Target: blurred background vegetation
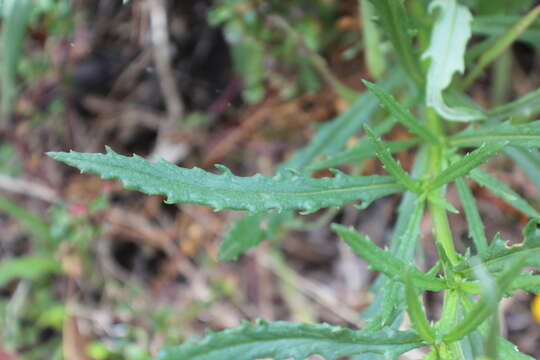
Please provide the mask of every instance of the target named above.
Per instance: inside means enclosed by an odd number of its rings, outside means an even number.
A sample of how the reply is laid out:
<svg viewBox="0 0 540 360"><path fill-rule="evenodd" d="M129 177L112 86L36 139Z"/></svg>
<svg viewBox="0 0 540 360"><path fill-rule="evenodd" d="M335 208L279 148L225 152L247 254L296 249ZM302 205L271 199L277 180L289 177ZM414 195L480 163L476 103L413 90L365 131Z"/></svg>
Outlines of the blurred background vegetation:
<svg viewBox="0 0 540 360"><path fill-rule="evenodd" d="M104 182L93 176L84 176L45 157L47 151L73 150L100 153L107 144L118 152L154 158L160 156L185 167L199 166L210 169L214 163L224 163L238 175L271 174L274 166L308 141L316 126L344 110L357 90L361 91L360 78L375 80L386 70L388 44L379 38L368 1L294 0L193 0L187 1L143 0L1 0L0 71L1 118L0 126L0 359L15 359L147 359L162 346L176 344L208 328L223 329L257 317L311 322L326 321L353 327L359 324L357 313L369 304L368 288L372 279L367 267L331 238L326 224L336 217L347 223L360 224L373 239L385 239L393 220L396 197L382 199L359 216L353 208L307 216L315 225L289 224L287 237L279 236L235 262L223 264L216 261L217 246L239 212L216 212L196 205L165 205L161 199L123 190L116 182ZM538 24L497 63L492 81L473 88L470 93L479 103L500 103L538 87ZM540 326L533 321L529 308L531 294L522 294L507 302L507 335L526 352L539 354ZM502 230L508 239L520 239L518 223L525 219L479 190L476 195L487 216L487 233ZM512 21L485 18L475 24L477 41L499 33ZM530 198L537 196L534 187L519 173L508 167L505 181ZM484 1L470 1L477 14L490 16ZM466 226L456 218L452 229L465 235ZM428 299L434 315L441 299ZM399 154L402 164L410 162L410 153ZM392 135L399 140L405 133L398 128ZM373 171L376 165L368 163L363 168ZM377 51L365 52L367 46L376 47ZM425 229L427 245L431 230Z"/></svg>

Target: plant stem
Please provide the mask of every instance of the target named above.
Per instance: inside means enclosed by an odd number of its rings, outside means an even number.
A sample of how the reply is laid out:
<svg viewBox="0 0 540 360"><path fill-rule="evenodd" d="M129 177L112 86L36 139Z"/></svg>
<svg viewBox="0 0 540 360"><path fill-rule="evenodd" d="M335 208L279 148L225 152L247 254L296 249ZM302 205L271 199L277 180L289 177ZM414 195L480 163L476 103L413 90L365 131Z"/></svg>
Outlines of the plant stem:
<svg viewBox="0 0 540 360"><path fill-rule="evenodd" d="M444 200L444 189L436 190L428 197L429 209L432 217L433 229L436 240L443 248L451 264L456 266L459 261L457 253L454 247L452 235L445 209L435 200L439 199ZM438 175L443 167L443 155L444 147L440 145L431 145L429 149L429 161L428 172L431 177ZM444 138L444 131L440 119L432 109L427 109L427 119L428 127L440 138Z"/></svg>

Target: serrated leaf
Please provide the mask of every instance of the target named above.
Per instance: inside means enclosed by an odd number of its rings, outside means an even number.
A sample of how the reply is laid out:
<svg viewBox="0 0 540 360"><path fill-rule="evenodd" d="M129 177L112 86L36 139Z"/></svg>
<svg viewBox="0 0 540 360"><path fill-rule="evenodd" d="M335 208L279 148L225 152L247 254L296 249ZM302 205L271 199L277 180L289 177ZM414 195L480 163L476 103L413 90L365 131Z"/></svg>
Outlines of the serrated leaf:
<svg viewBox="0 0 540 360"><path fill-rule="evenodd" d="M161 159L156 162L150 162L139 156L127 157L117 154L108 147L106 154L87 154L74 152L64 153L47 153L53 158L79 168L84 172L99 173L103 179L120 179L126 188L140 191L147 194L165 195L168 203L186 202L210 206L218 210L226 209L247 210L253 212L261 212L275 209L279 211L296 209L311 213L323 207L340 206L351 201L360 200L368 203L380 197L403 190L392 178L379 176L359 177L348 176L340 172L331 178L314 179L303 175L289 175L279 174L273 177L266 177L259 174L251 177L236 177L227 168L220 166L221 174L213 174L198 168L185 169Z"/></svg>
<svg viewBox="0 0 540 360"><path fill-rule="evenodd" d="M506 142L499 142L482 146L474 151L465 155L465 156L451 164L427 184L426 191L430 191L438 188L458 178L466 175L501 150L506 144Z"/></svg>
<svg viewBox="0 0 540 360"><path fill-rule="evenodd" d="M470 172L471 178L480 185L485 187L498 197L530 217L540 218L540 214L525 200L518 194L512 190L505 184L493 176L486 173L479 169L475 169Z"/></svg>
<svg viewBox="0 0 540 360"><path fill-rule="evenodd" d="M376 297L367 309L361 314L362 318L366 319L365 329L377 330L387 326L394 326L399 327L400 322L399 317L404 307L404 297L403 284L396 280L389 278L385 274L380 274L370 290ZM394 256L398 256L403 260L407 262L413 262L414 251L416 247L418 238L420 234L420 224L423 217L425 202L419 200L419 194L406 191L398 208L398 214L396 224L393 230L392 237L390 243L390 251ZM427 150L421 149L415 161L412 172L413 176L418 176L426 171L428 165L427 156Z"/></svg>
<svg viewBox="0 0 540 360"><path fill-rule="evenodd" d="M454 73L464 73L464 60L466 45L471 36L471 26L472 16L469 10L455 0L433 0L429 6L429 10L432 14L438 8L438 15L432 31L429 48L422 54L423 59L431 59L427 75L426 96L427 106L434 108L439 115L448 120L459 121L473 121L485 118L483 114L475 108L451 107L446 104L442 93L451 83Z"/></svg>
<svg viewBox="0 0 540 360"><path fill-rule="evenodd" d="M540 147L540 121L536 121L528 124L514 125L509 123L493 125L486 125L479 128L469 127L464 131L449 138L449 146L461 147L478 146L487 143L507 141L509 145L526 148L535 147Z"/></svg>
<svg viewBox="0 0 540 360"><path fill-rule="evenodd" d="M419 182L415 181L408 173L404 171L400 164L393 158L390 151L386 145L378 138L376 136L370 128L367 125L364 127L374 149L376 155L383 164L384 167L398 182L409 190L415 192L419 191Z"/></svg>
<svg viewBox="0 0 540 360"><path fill-rule="evenodd" d="M383 331L355 331L350 329L324 324L313 325L297 323L277 322L272 323L260 321L254 325L245 324L240 327L208 334L203 339L187 342L182 345L162 350L155 360L252 360L264 358L271 358L275 360L291 359L296 360L303 360L312 355L318 354L329 360L343 356L367 353L377 353L394 358L407 351L423 345L417 335L412 332L404 332L387 329Z"/></svg>
<svg viewBox="0 0 540 360"><path fill-rule="evenodd" d="M487 252L488 245L484 230L484 225L480 217L476 202L468 185L462 178L458 178L455 182L459 197L462 204L467 222L469 235L472 239L475 245L477 252L482 256Z"/></svg>
<svg viewBox="0 0 540 360"><path fill-rule="evenodd" d="M470 276L476 263L481 261L491 273L497 273L502 271L508 267L510 263L516 259L516 257L525 256L524 265L534 267L540 270L540 232L536 229L538 220L531 220L523 230L524 242L509 247L499 234L495 236L486 252L484 256L473 256L464 263L454 269L464 276Z"/></svg>
<svg viewBox="0 0 540 360"><path fill-rule="evenodd" d="M393 46L399 62L405 71L413 80L416 84L420 85L424 83L424 78L421 66L413 47L411 36L413 30L410 25L406 11L401 0L370 0L374 7L376 12L377 18L385 34L389 39Z"/></svg>
<svg viewBox="0 0 540 360"><path fill-rule="evenodd" d="M428 142L435 145L439 144L439 140L426 125L422 123L411 114L409 110L404 107L400 104L388 93L375 84L371 83L367 81L363 81L364 85L377 96L381 103L397 121L401 123L413 133Z"/></svg>
<svg viewBox="0 0 540 360"><path fill-rule="evenodd" d="M278 166L278 173L291 169L300 171L304 171L311 162L318 157L324 155L331 155L336 153L341 150L346 142L364 123L370 119L377 108L378 101L374 95L366 91L358 97L356 101L343 113L339 115L335 118L319 127L317 132L309 142L307 146L297 152L288 160ZM402 78L402 73L399 71L393 71L378 83L383 88L388 91L398 84ZM276 214L272 214L269 219L269 223L275 223L275 227L293 215L286 217ZM265 237L271 237L269 233Z"/></svg>
<svg viewBox="0 0 540 360"><path fill-rule="evenodd" d="M332 224L332 228L351 248L356 254L367 261L373 269L381 272L390 277L403 282L405 277L413 280L415 285L419 288L426 290L438 291L446 288L447 286L444 280L424 274L415 267L406 263L402 260L379 248L370 241L359 234L353 229L336 224Z"/></svg>
<svg viewBox="0 0 540 360"><path fill-rule="evenodd" d="M355 146L350 149L330 157L328 159L316 162L307 167L308 170L316 170L338 166L344 164L357 162L377 156L376 155L375 150L367 137L358 142ZM419 143L418 139L412 139L410 140L385 142L385 145L391 153L402 151L411 148Z"/></svg>
<svg viewBox="0 0 540 360"><path fill-rule="evenodd" d="M227 261L236 260L241 255L252 248L256 247L260 242L264 240L266 236L266 232L258 226L263 216L261 215L254 215L245 217L234 223L231 229L225 234L223 243L220 246L218 256L218 260L223 261Z"/></svg>

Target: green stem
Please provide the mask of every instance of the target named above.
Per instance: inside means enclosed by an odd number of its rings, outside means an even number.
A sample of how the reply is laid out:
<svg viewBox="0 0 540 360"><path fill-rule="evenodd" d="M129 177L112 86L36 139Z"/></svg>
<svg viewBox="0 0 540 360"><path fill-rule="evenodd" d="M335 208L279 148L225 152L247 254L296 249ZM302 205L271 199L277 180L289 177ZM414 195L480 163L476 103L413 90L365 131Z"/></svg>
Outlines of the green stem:
<svg viewBox="0 0 540 360"><path fill-rule="evenodd" d="M452 265L457 265L459 261L457 253L454 247L452 235L445 208L440 205L441 201L437 201L438 199L443 200L444 194L444 190L435 190L428 198L429 208L432 218L434 232L436 240L443 248L449 260ZM443 168L443 157L444 147L440 145L431 145L429 152L429 164L428 171L431 177L438 175ZM427 113L428 127L440 138L444 138L444 131L440 119L432 109L427 109Z"/></svg>

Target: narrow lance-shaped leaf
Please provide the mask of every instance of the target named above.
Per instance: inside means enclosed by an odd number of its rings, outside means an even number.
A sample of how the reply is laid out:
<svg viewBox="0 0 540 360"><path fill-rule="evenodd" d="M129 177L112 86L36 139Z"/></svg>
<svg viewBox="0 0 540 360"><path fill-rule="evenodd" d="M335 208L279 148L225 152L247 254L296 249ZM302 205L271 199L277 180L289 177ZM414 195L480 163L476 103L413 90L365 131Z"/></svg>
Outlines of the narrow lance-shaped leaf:
<svg viewBox="0 0 540 360"><path fill-rule="evenodd" d="M513 118L518 117L530 119L540 113L540 89L537 89L526 94L514 101L490 110L487 115L492 120L505 120L509 118Z"/></svg>
<svg viewBox="0 0 540 360"><path fill-rule="evenodd" d="M348 139L368 120L369 120L377 108L378 101L374 95L366 91L358 97L356 101L345 111L332 120L319 127L317 132L306 147L298 151L287 161L281 164L278 168L278 172L283 172L289 169L300 171L305 171L307 166L316 158L322 155L331 155L336 153L341 150ZM394 87L402 77L401 71L391 71L384 79L379 82L380 86L388 91ZM266 218L269 223L273 223L275 228L288 219L292 218L292 211L287 217L282 214L273 214ZM236 232L234 238L238 241L245 243L249 243L252 241L250 233L246 232L242 233ZM265 231L264 238L272 237L271 233ZM247 217L254 216L248 214L238 221L242 221ZM255 223L254 219L244 221ZM255 215L262 222L261 216Z"/></svg>
<svg viewBox="0 0 540 360"><path fill-rule="evenodd" d="M471 171L486 161L503 148L506 144L506 141L492 144L485 145L466 155L462 158L451 164L431 181L428 184L426 190L429 191L436 189L458 178L468 174Z"/></svg>
<svg viewBox="0 0 540 360"><path fill-rule="evenodd" d="M469 127L464 131L449 138L449 146L461 147L478 146L485 143L489 143L507 141L509 145L526 148L535 147L540 147L540 121L536 121L531 123L525 124L515 125L508 123L493 125L486 125L479 128Z"/></svg>
<svg viewBox="0 0 540 360"><path fill-rule="evenodd" d="M376 155L375 150L371 142L368 138L363 138L353 147L346 151L337 154L328 158L328 159L316 162L307 167L308 170L316 170L323 169L345 164L357 162L377 156ZM391 153L399 152L410 148L419 144L418 139L410 139L412 140L395 141L385 142L385 145Z"/></svg>
<svg viewBox="0 0 540 360"><path fill-rule="evenodd" d="M393 176L395 177L398 182L404 186L409 190L415 192L419 191L419 183L412 178L408 173L404 171L400 164L393 158L389 150L380 139L378 139L370 128L366 125L364 128L373 145L376 154L379 159L383 164L385 169Z"/></svg>
<svg viewBox="0 0 540 360"><path fill-rule="evenodd" d="M359 234L353 229L336 224L332 224L332 229L337 232L342 239L350 246L355 253L367 261L372 268L385 274L390 277L394 278L403 282L406 277L412 279L417 287L434 291L438 291L446 288L446 281L424 274L415 267L406 263L400 259L379 248L370 241Z"/></svg>
<svg viewBox="0 0 540 360"><path fill-rule="evenodd" d="M455 327L451 328L447 333L443 335L443 341L447 342L451 342L459 340L480 326L494 311L493 307L488 305L493 301L486 297L482 297ZM511 283L513 278L517 276L524 264L525 256L520 256L512 261L509 266L497 279L497 294L493 295L490 294L489 297L500 299Z"/></svg>
<svg viewBox="0 0 540 360"><path fill-rule="evenodd" d="M413 262L414 249L416 248L418 237L420 233L420 225L424 212L425 201L419 201L418 193L406 192L402 198L398 210L397 220L395 225L390 243L390 253L407 262ZM379 274L379 276L372 287L371 291L375 294L375 299L370 305L361 315L366 321L365 328L374 329L380 329L386 326L391 326L399 323L398 319L404 307L403 287L402 283L397 280L392 279L383 274ZM418 176L426 171L428 165L426 149L421 149L415 161L412 171L413 176Z"/></svg>
<svg viewBox="0 0 540 360"><path fill-rule="evenodd" d="M400 64L406 72L413 80L416 84L421 85L424 83L424 79L422 69L418 58L413 49L411 35L413 32L411 27L404 7L402 1L398 0L370 0L376 11L377 17L385 34L387 35L395 50L396 55Z"/></svg>
<svg viewBox="0 0 540 360"><path fill-rule="evenodd" d="M362 31L365 47L365 61L370 75L377 79L383 75L387 67L387 62L382 50L381 41L381 32L377 24L374 20L374 10L370 0L360 0L359 5L359 9L362 22Z"/></svg>
<svg viewBox="0 0 540 360"><path fill-rule="evenodd" d="M371 83L367 81L363 81L364 85L379 98L382 104L398 122L402 124L412 132L431 144L439 145L439 140L426 125L422 123L411 114L409 110L408 110L400 104L388 93L375 84Z"/></svg>
<svg viewBox="0 0 540 360"><path fill-rule="evenodd" d="M377 108L379 103L378 99L371 92L363 92L357 99L346 111L342 113L332 120L321 125L316 133L306 146L294 153L292 157L278 167L278 171L283 171L290 169L302 171L316 158L323 155L332 155L341 150L349 138L359 130L365 122L369 120ZM379 82L379 86L388 91L395 87L399 80L403 75L398 71L394 71Z"/></svg>
<svg viewBox="0 0 540 360"><path fill-rule="evenodd" d="M413 327L426 343L431 344L435 342L436 335L434 329L429 323L423 306L419 298L413 282L409 277L405 277L405 297L407 304L407 311Z"/></svg>
<svg viewBox="0 0 540 360"><path fill-rule="evenodd" d="M540 14L540 6L539 6L532 9L527 15L522 18L502 36L495 41L491 47L482 54L473 70L469 73L464 81L464 88L469 87L485 68L488 65L510 46L519 36L522 33L533 23Z"/></svg>
<svg viewBox="0 0 540 360"><path fill-rule="evenodd" d="M530 217L540 218L540 214L525 200L518 194L512 190L505 184L493 176L486 173L479 169L475 169L470 172L470 176L476 183L489 189L493 194Z"/></svg>
<svg viewBox="0 0 540 360"><path fill-rule="evenodd" d="M540 152L535 149L524 149L518 148L508 147L504 149L504 152L512 158L524 171L536 187L539 192L540 190Z"/></svg>
<svg viewBox="0 0 540 360"><path fill-rule="evenodd" d="M522 16L505 13L503 14L499 14L480 16L475 16L472 25L472 30L474 34L483 35L492 37L497 36L501 36L509 31L508 30L522 18ZM518 36L518 40L525 42L534 47L538 47L540 43L540 24L535 22Z"/></svg>
<svg viewBox="0 0 540 360"><path fill-rule="evenodd" d="M380 354L392 359L409 350L422 346L420 338L412 332L403 332L387 329L383 331L355 331L350 329L324 324L315 325L295 323L258 321L255 325L244 324L240 327L208 334L202 339L189 341L180 346L168 348L161 351L156 360L223 360L227 359L242 360L251 360L265 358L271 358L277 360L291 359L296 360L303 360L312 355L318 354L329 360L348 355L363 354Z"/></svg>
<svg viewBox="0 0 540 360"><path fill-rule="evenodd" d="M107 147L107 154L86 154L74 152L64 153L48 153L53 158L79 168L81 171L97 173L104 179L120 179L127 188L138 190L147 194L165 195L167 203L187 202L210 206L218 210L225 209L247 210L253 212L260 212L275 209L279 211L295 209L311 212L323 207L340 206L351 201L360 200L368 203L382 196L403 190L392 178L376 176L362 177L352 177L336 171L335 176L331 178L314 179L303 175L289 175L279 174L271 178L260 175L249 177L236 177L227 168L220 166L223 174L213 174L197 168L187 169L179 167L162 159L152 163L139 156L127 157L119 155Z"/></svg>
<svg viewBox="0 0 540 360"><path fill-rule="evenodd" d="M458 193L464 210L469 232L469 234L473 241L479 254L482 256L486 253L488 245L484 230L484 226L479 214L476 202L467 184L463 178L458 178L455 182Z"/></svg>
<svg viewBox="0 0 540 360"><path fill-rule="evenodd" d="M454 0L435 0L430 3L429 10L433 13L438 8L438 16L433 28L429 46L422 57L431 59L427 76L426 100L428 106L434 108L440 116L448 120L461 121L471 121L483 119L485 117L478 109L459 107L451 107L446 104L442 93L450 84L455 73L464 73L464 58L466 45L471 35L471 24L472 16L468 9Z"/></svg>

